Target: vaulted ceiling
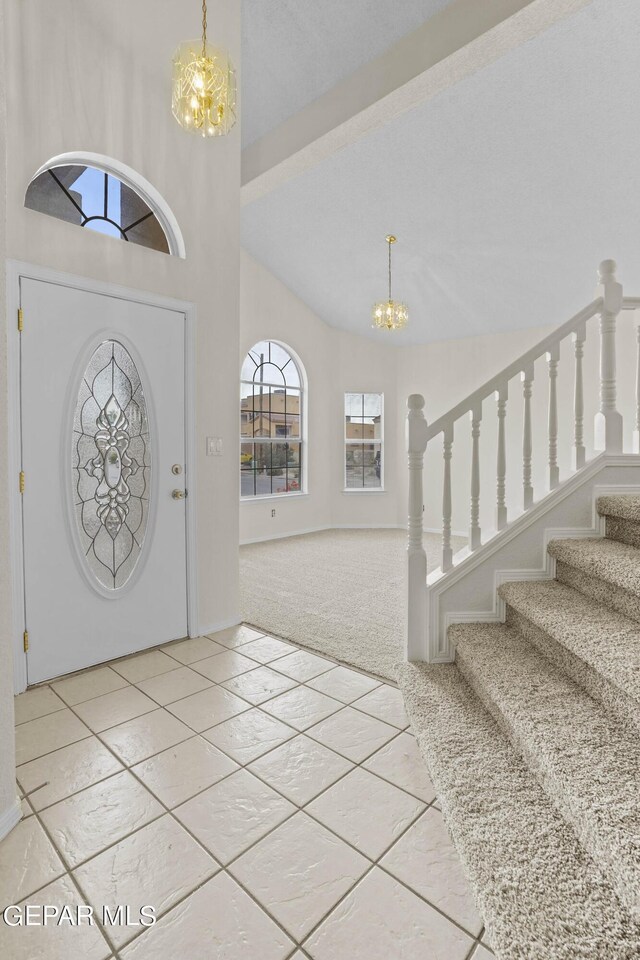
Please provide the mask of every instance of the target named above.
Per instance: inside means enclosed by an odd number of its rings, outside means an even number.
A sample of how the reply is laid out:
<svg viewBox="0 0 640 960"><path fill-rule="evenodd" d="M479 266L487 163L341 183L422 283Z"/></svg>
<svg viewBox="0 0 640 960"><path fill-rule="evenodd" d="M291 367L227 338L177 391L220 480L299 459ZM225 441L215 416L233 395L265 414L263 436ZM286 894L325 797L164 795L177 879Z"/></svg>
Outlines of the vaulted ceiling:
<svg viewBox="0 0 640 960"><path fill-rule="evenodd" d="M243 109L242 130L243 144L249 145L328 90L363 64L374 58L448 4L450 0L340 0L242 0Z"/></svg>
<svg viewBox="0 0 640 960"><path fill-rule="evenodd" d="M400 238L394 252L394 293L410 305L411 325L391 342L404 345L562 322L592 297L597 263L608 256L619 260L621 278L631 293L640 294L640 4L635 0L591 0L571 15L406 112L396 116L249 202L243 209L243 243L247 250L283 281L328 324L367 336L390 339L370 328L370 305L385 296L386 234L393 231ZM244 51L245 128L258 137L321 91L380 50L390 35L380 29L402 13L396 30L411 30L417 18L432 15L444 3L353 2L353 17L361 16L359 29L349 20L353 50L338 28L340 3L244 1L245 8L261 7L269 28L261 41L251 40L253 26L244 26L249 40ZM278 64L277 83L256 92L258 65L267 61ZM376 11L375 23L369 23L365 7ZM290 8L298 11L290 24L285 15ZM251 114L260 100L263 113ZM265 41L270 49L255 50Z"/></svg>

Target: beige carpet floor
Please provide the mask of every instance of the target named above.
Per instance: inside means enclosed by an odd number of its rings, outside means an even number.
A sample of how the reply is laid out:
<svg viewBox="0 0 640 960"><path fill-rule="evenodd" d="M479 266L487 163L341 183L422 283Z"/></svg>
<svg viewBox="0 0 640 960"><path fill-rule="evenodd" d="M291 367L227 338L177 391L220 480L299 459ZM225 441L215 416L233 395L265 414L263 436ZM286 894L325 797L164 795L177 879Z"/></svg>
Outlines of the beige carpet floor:
<svg viewBox="0 0 640 960"><path fill-rule="evenodd" d="M368 530L333 530L242 546L240 552L241 612L245 622L383 678L395 680L394 665L402 658L405 612L405 563L407 536L404 530ZM439 535L425 535L429 571L439 565L440 539ZM465 541L457 537L453 549L460 549Z"/></svg>

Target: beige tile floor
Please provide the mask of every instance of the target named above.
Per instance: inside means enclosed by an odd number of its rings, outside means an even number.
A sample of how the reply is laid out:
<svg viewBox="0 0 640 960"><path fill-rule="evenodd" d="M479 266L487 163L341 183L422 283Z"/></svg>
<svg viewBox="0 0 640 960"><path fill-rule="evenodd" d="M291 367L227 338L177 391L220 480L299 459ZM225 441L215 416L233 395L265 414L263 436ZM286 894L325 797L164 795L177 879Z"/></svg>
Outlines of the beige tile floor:
<svg viewBox="0 0 640 960"><path fill-rule="evenodd" d="M17 778L24 819L0 845L0 902L30 906L39 920L38 906L92 905L97 923L12 927L0 922L0 956L20 960L170 960L177 955L212 960L491 960L490 951L406 717L399 691L392 686L242 625L208 637L181 641L53 682L16 697ZM104 905L114 911L118 905L128 905L130 923L102 923ZM135 925L145 904L155 907L156 925Z"/></svg>

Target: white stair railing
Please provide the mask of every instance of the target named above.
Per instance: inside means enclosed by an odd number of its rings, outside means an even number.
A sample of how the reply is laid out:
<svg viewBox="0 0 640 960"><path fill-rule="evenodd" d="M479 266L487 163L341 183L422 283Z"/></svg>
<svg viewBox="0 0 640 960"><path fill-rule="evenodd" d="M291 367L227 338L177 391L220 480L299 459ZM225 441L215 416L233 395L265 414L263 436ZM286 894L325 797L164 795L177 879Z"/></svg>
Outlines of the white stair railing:
<svg viewBox="0 0 640 960"><path fill-rule="evenodd" d="M594 424L594 449L613 454L622 453L623 419L617 407L616 356L616 323L621 310L640 310L640 298L624 298L621 284L616 281L614 260L605 260L600 265L596 299L442 416L429 425L424 416L424 397L415 393L408 398L407 441L409 467L407 652L409 659L420 659L424 650L427 625L426 555L423 543L424 496L423 491L424 457L428 444L441 434L443 455L442 541L439 577L446 577L454 567L452 543L452 459L457 423L467 416L471 422L471 452L468 553L477 551L483 544L480 520L482 457L481 432L484 401L495 396L497 442L495 512L495 535L509 525L506 479L509 464L505 432L505 423L511 382L520 379L523 405L522 440L522 506L525 513L534 506L532 412L535 362L543 358L547 360L548 418L548 486L551 491L561 486L558 462L558 383L560 351L562 342L573 340L573 472L585 468L586 454L584 431L585 385L583 374L583 360L588 321L599 316L600 362L599 405ZM640 325L637 334L637 377L636 384L634 449L640 452Z"/></svg>

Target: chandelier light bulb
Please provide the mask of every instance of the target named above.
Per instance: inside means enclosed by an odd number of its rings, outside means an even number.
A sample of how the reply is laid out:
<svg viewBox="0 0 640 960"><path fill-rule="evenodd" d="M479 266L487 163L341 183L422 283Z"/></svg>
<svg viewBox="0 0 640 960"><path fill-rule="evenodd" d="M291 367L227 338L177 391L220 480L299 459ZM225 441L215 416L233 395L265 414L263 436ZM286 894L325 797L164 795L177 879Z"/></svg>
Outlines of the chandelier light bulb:
<svg viewBox="0 0 640 960"><path fill-rule="evenodd" d="M212 46L207 40L207 17L206 0L202 2L202 39L183 42L177 49L173 61L172 112L178 123L187 131L205 137L226 135L236 122L236 85L235 72L228 54L224 49Z"/></svg>
<svg viewBox="0 0 640 960"><path fill-rule="evenodd" d="M391 289L391 246L398 240L395 236L389 235L385 238L388 245L388 299L374 304L372 312L372 326L377 329L398 330L403 329L408 322L408 309L407 304L393 300Z"/></svg>

